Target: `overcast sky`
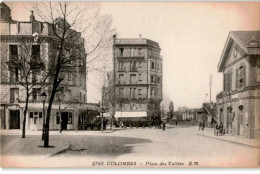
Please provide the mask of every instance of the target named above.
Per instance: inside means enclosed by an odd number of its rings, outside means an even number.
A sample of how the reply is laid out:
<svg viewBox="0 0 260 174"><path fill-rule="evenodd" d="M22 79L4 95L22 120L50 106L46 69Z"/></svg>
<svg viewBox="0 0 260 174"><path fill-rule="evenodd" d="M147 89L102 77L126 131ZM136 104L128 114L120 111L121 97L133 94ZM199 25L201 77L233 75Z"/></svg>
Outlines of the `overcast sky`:
<svg viewBox="0 0 260 174"><path fill-rule="evenodd" d="M117 30L119 38L136 38L141 34L143 38L147 38L158 42L161 48L161 55L163 58L163 94L173 101L176 108L180 106L186 106L192 108L201 107L203 102L209 101L209 79L211 73L213 75L212 94L212 100L215 101L216 95L223 89L222 74L217 72L217 66L227 38L229 31L236 30L260 30L260 7L258 2L248 3L249 2L229 3L205 3L159 2L134 2L130 3L122 2L101 2L102 13L112 14L113 18L113 27ZM99 89L95 89L95 78L90 72L89 76L88 93L88 102L98 102L100 99ZM24 10L13 4L12 14L14 20L29 20L29 12Z"/></svg>

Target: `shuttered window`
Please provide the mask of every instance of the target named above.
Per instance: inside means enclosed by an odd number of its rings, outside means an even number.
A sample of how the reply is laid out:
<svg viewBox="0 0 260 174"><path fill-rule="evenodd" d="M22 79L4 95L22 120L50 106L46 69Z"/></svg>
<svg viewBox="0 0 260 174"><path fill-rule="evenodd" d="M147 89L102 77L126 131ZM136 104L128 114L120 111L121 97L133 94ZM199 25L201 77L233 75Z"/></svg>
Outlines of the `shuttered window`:
<svg viewBox="0 0 260 174"><path fill-rule="evenodd" d="M228 92L232 90L232 73L231 72L229 73L224 74L224 91Z"/></svg>
<svg viewBox="0 0 260 174"><path fill-rule="evenodd" d="M236 88L240 88L245 86L246 82L246 70L245 66L241 66L240 68L236 70Z"/></svg>

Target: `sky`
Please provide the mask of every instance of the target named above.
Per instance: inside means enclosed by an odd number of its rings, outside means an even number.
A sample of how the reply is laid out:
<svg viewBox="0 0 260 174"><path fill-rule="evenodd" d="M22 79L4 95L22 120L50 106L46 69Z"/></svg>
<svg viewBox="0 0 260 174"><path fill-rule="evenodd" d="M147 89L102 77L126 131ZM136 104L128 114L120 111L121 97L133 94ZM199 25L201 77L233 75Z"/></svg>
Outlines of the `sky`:
<svg viewBox="0 0 260 174"><path fill-rule="evenodd" d="M163 58L163 93L165 98L174 102L175 108L185 106L192 108L197 108L201 107L203 102L209 102L210 80L210 76L212 73L212 101L215 102L217 94L222 91L223 85L223 79L222 74L218 72L217 68L229 31L246 30L260 30L260 2L199 2L123 2L101 2L101 13L106 14L111 14L113 18L112 28L116 29L118 38L138 38L140 34L144 38L150 39L159 43L161 50L161 55ZM95 73L89 73L88 78L87 87L88 93L87 98L88 102L99 102L101 97L100 86ZM11 5L13 19L18 20L28 20L30 13L28 9L21 8L18 4L12 3Z"/></svg>

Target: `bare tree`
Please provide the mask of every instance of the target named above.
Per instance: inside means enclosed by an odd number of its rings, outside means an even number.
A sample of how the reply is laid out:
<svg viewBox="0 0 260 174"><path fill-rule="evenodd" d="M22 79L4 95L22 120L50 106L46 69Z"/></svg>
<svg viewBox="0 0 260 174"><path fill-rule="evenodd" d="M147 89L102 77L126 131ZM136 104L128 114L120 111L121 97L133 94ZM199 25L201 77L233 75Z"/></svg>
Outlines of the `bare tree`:
<svg viewBox="0 0 260 174"><path fill-rule="evenodd" d="M25 89L25 101L19 100L19 102L25 102L25 107L23 113L24 118L23 119L22 138L25 138L26 121L26 117L28 109L29 101L30 96L39 94L41 90L45 88L48 84L48 73L45 69L45 65L44 58L46 55L45 47L39 44L37 45L32 45L34 41L32 36L25 36L20 39L19 45L11 45L13 46L10 50L9 60L6 62L1 62L1 66L2 70L8 70L10 73L9 79L11 83L19 84L21 86Z"/></svg>
<svg viewBox="0 0 260 174"><path fill-rule="evenodd" d="M39 17L50 26L56 44L55 48L57 52L52 59L54 61L50 64L53 77L46 120L46 132L44 140L44 147L49 147L49 124L52 106L54 101L55 95L59 90L59 87L63 79L62 76L66 69L74 67L86 67L86 65L104 59L106 50L108 49L112 39L110 34L111 30L110 29L112 20L112 16L100 15L99 5L98 3L80 2L38 2L40 3L35 3L34 8ZM85 52L92 57L90 60L86 61L86 54L77 54Z"/></svg>

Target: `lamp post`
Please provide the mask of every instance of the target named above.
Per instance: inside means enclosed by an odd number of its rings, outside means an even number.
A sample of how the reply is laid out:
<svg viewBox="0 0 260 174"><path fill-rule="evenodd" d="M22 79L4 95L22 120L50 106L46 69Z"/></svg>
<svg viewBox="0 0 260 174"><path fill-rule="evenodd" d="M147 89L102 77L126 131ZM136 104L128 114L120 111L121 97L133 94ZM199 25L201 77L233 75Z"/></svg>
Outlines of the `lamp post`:
<svg viewBox="0 0 260 174"><path fill-rule="evenodd" d="M43 93L40 95L43 101L43 121L42 136L42 142L44 140L45 134L45 104L46 98L47 96L45 92L41 92Z"/></svg>

